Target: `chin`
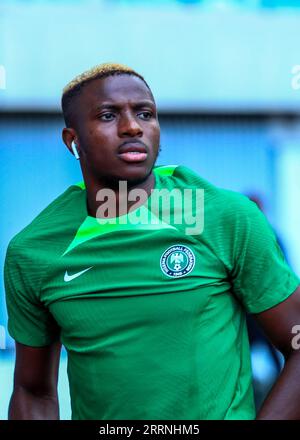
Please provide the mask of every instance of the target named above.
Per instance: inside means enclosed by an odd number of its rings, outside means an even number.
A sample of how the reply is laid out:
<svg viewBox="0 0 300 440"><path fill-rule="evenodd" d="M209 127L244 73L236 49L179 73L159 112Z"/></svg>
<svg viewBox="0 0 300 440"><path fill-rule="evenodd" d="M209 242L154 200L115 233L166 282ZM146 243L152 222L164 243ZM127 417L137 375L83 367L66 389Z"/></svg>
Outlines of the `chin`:
<svg viewBox="0 0 300 440"><path fill-rule="evenodd" d="M147 170L147 172L141 172L131 173L126 176L123 180L126 180L128 184L129 185L134 186L142 183L146 180L147 180L152 171L153 170ZM122 180L121 178L120 180Z"/></svg>
<svg viewBox="0 0 300 440"><path fill-rule="evenodd" d="M143 183L150 175L152 171L152 167L150 170L148 167L130 167L132 168L125 171L121 174L117 176L112 176L109 182L113 184L113 186L117 186L119 183L119 181L127 181L128 186L134 186Z"/></svg>
<svg viewBox="0 0 300 440"><path fill-rule="evenodd" d="M130 164L122 169L120 174L122 177L120 178L126 180L129 182L142 182L148 178L152 171L154 165L151 163L150 165L148 161L145 161L147 162L136 164Z"/></svg>

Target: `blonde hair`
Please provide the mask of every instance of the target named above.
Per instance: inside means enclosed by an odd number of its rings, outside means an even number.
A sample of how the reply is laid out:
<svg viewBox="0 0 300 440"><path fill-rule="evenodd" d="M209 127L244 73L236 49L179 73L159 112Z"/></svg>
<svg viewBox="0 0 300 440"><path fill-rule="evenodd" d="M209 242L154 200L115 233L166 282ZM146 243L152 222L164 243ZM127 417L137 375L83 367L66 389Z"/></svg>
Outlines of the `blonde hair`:
<svg viewBox="0 0 300 440"><path fill-rule="evenodd" d="M150 88L145 80L141 75L131 68L125 65L116 63L104 63L95 66L77 76L72 80L63 88L62 101L61 103L66 126L69 126L71 123L71 102L74 96L78 95L84 86L88 83L93 80L105 78L109 76L126 74L133 75L141 79L145 84L151 92Z"/></svg>
<svg viewBox="0 0 300 440"><path fill-rule="evenodd" d="M94 79L112 75L117 73L131 74L139 77L144 80L144 78L131 68L127 66L122 64L112 63L104 63L95 66L92 68L84 72L77 76L66 85L63 89L63 94L66 94L74 88L80 85L85 82L90 81Z"/></svg>

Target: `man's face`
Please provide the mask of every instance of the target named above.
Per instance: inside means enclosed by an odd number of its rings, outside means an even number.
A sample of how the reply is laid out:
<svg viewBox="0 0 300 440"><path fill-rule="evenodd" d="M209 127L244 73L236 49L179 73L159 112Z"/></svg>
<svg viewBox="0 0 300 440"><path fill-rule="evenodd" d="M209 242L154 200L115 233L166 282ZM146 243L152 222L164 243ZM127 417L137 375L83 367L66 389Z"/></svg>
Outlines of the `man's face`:
<svg viewBox="0 0 300 440"><path fill-rule="evenodd" d="M81 160L81 165L84 176L91 182L114 185L120 180L125 180L132 184L137 184L144 181L151 173L158 153L160 138L160 129L157 117L156 106L151 93L142 80L137 77L125 74L112 76L103 79L95 80L85 86L75 103L78 107L76 129L78 136Z"/></svg>

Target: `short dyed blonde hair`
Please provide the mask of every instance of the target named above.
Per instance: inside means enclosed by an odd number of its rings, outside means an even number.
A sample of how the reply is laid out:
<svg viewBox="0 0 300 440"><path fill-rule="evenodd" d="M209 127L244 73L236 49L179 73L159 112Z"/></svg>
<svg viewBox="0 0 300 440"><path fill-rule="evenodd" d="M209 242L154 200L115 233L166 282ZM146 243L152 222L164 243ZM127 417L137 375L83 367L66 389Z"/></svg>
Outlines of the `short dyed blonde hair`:
<svg viewBox="0 0 300 440"><path fill-rule="evenodd" d="M94 79L112 75L117 73L131 74L139 77L144 80L144 78L133 69L123 64L113 63L104 63L95 66L92 68L84 72L77 76L66 85L63 89L63 94L67 93L77 86L81 85L86 82Z"/></svg>
<svg viewBox="0 0 300 440"><path fill-rule="evenodd" d="M116 63L104 63L95 66L77 76L73 79L63 88L62 101L61 103L66 126L69 126L71 123L71 118L72 114L71 107L71 102L74 97L79 94L83 87L88 83L94 80L99 79L105 78L109 76L126 74L135 76L141 79L145 84L151 92L151 90L149 86L145 80L142 75L141 75L131 68L125 65Z"/></svg>

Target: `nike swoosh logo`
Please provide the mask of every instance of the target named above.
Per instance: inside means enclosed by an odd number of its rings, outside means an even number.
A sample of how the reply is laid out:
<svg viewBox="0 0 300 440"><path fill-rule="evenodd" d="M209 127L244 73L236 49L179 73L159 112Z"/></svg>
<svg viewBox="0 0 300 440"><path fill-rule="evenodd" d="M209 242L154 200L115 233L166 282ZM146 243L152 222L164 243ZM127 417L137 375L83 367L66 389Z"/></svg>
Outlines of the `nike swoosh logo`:
<svg viewBox="0 0 300 440"><path fill-rule="evenodd" d="M64 280L65 282L69 282L76 278L80 276L84 273L91 269L94 266L92 266L86 269L76 273L72 275L68 275L68 272L66 271L64 276Z"/></svg>

